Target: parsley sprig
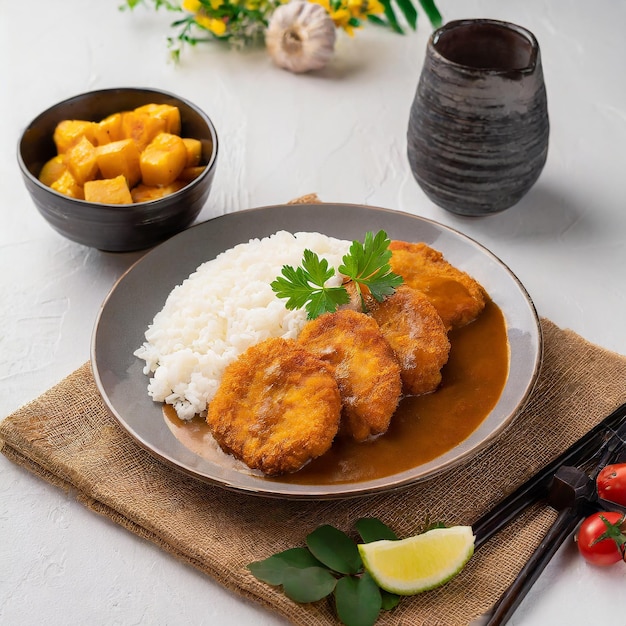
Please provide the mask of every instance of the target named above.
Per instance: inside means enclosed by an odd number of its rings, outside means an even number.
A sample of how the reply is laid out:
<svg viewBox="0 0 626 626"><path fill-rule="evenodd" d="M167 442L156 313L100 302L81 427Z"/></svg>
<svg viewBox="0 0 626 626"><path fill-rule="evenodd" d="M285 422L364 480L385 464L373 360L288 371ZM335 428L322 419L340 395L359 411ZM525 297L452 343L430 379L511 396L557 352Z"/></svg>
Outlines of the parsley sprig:
<svg viewBox="0 0 626 626"><path fill-rule="evenodd" d="M349 295L346 289L342 286L329 287L325 285L328 280L334 276L336 270L328 265L328 261L310 250L306 249L303 255L302 265L295 269L289 265L282 266L282 276L277 277L270 285L279 298L287 298L286 308L290 310L306 308L309 319L314 319L326 311L335 312L338 306L349 302Z"/></svg>
<svg viewBox="0 0 626 626"><path fill-rule="evenodd" d="M306 308L308 318L313 319L326 312L335 312L339 306L350 302L350 296L345 284L351 283L360 301L362 310L367 311L365 296L370 295L380 302L393 293L403 281L402 277L393 273L389 263L391 252L388 248L390 241L385 231L381 230L375 235L371 232L366 233L364 243L354 240L337 271L345 277L342 286L327 286L327 282L336 274L334 268L330 267L327 260L308 249L304 251L302 264L297 268L287 265L283 266L281 274L270 285L279 298L288 299L285 305L288 310Z"/></svg>

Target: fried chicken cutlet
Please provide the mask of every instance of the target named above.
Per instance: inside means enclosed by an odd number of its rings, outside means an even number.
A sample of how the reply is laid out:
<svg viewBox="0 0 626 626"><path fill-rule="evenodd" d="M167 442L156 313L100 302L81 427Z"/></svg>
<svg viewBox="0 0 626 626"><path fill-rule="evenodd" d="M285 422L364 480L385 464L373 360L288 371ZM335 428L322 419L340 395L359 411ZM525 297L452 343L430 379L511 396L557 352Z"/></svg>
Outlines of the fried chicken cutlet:
<svg viewBox="0 0 626 626"><path fill-rule="evenodd" d="M375 320L368 315L348 309L344 309L333 313L326 313L306 323L297 340L300 346L331 365L338 384L343 405L340 433L352 436L356 441L363 441L372 436L384 433L387 429L400 397L402 386L398 361L390 345L384 338Z"/></svg>
<svg viewBox="0 0 626 626"><path fill-rule="evenodd" d="M456 268L444 259L443 254L423 243L415 243L393 240L388 247L392 252L390 264L392 270L403 277L405 284L424 293L438 312L448 330L466 325L475 319L482 311L486 303L487 296L481 285L466 273Z"/></svg>
<svg viewBox="0 0 626 626"><path fill-rule="evenodd" d="M341 412L341 400L338 386L330 366L292 341L273 337L251 347L226 368L219 388L208 409L207 422L214 437L223 450L241 460L250 467L271 476L297 471L310 460L319 457L329 449L339 428Z"/></svg>
<svg viewBox="0 0 626 626"><path fill-rule="evenodd" d="M416 395L432 392L438 387L442 379L441 370L448 360L450 345L446 328L438 312L423 293L403 284L390 296L380 303L372 299L368 303L370 314L378 324L384 337L389 342L399 361L404 393Z"/></svg>

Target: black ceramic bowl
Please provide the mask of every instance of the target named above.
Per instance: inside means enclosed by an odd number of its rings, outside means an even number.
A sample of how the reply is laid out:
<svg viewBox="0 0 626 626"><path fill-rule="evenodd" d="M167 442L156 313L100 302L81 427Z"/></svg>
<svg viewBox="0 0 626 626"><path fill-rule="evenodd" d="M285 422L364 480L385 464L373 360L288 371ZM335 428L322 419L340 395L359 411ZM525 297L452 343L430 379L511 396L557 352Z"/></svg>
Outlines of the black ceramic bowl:
<svg viewBox="0 0 626 626"><path fill-rule="evenodd" d="M73 241L106 251L120 252L144 249L156 245L189 226L201 211L207 199L213 182L218 152L218 140L215 128L209 117L195 105L175 95L158 90L138 88L118 88L90 92L73 97L57 104L43 112L30 123L22 135L18 148L18 161L26 187L40 213L55 230ZM152 201L123 205L93 203L63 195L40 182L38 176L43 165L57 153L52 134L57 124L64 119L78 119L90 121L99 121L111 114L151 103L177 105L181 114L182 136L199 139L202 143L202 164L206 166L202 174L175 193Z"/></svg>

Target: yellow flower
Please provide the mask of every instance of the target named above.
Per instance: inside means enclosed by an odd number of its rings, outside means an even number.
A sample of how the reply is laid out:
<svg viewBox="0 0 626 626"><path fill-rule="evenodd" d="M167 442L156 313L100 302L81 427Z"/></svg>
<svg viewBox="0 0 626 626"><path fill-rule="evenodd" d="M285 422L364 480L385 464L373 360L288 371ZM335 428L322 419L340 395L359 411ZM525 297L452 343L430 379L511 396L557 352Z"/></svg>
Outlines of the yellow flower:
<svg viewBox="0 0 626 626"><path fill-rule="evenodd" d="M202 6L199 0L183 0L182 8L191 13L196 13L200 10Z"/></svg>
<svg viewBox="0 0 626 626"><path fill-rule="evenodd" d="M337 28L342 28L351 36L353 36L353 26L349 23L352 18L350 11L344 8L340 8L330 12L330 16L334 23Z"/></svg>
<svg viewBox="0 0 626 626"><path fill-rule="evenodd" d="M192 13L197 14L206 15L205 10L200 0L183 0L182 8ZM224 0L210 0L210 5L213 10L217 10L224 4Z"/></svg>
<svg viewBox="0 0 626 626"><path fill-rule="evenodd" d="M199 14L195 16L195 21L201 26L207 30L218 36L220 36L224 34L226 30L226 25L224 21L206 16L206 15Z"/></svg>
<svg viewBox="0 0 626 626"><path fill-rule="evenodd" d="M377 14L384 13L384 7L379 0L367 0L368 9L366 14Z"/></svg>
<svg viewBox="0 0 626 626"><path fill-rule="evenodd" d="M210 29L215 35L219 36L223 35L226 31L226 24L223 20L213 19L212 25Z"/></svg>
<svg viewBox="0 0 626 626"><path fill-rule="evenodd" d="M382 4L377 0L341 0L339 3L335 2L331 5L331 0L310 0L325 8L337 28L342 28L349 36L354 36L354 29L360 27L356 25L356 21L369 13L378 12L378 8L382 9Z"/></svg>
<svg viewBox="0 0 626 626"><path fill-rule="evenodd" d="M347 0L346 5L352 16L356 18L361 18L371 14L378 14L384 12L384 6L377 0Z"/></svg>
<svg viewBox="0 0 626 626"><path fill-rule="evenodd" d="M367 3L363 0L347 0L347 9L353 17L358 18L362 16L365 12L364 10Z"/></svg>

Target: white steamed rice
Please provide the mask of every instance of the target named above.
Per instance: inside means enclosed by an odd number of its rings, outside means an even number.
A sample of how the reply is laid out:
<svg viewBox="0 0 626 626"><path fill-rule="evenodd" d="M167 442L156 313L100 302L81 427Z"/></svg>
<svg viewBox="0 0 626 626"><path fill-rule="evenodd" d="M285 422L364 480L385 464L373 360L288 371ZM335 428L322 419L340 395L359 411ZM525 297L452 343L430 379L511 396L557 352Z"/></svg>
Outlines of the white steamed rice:
<svg viewBox="0 0 626 626"><path fill-rule="evenodd" d="M278 299L269 285L281 272L283 265L300 266L305 248L328 260L329 265L336 269L349 249L350 242L333 238L317 233L291 233L280 231L271 236L235 246L202 265L170 293L163 308L155 317L145 334L146 341L134 354L145 361L144 373L151 375L147 390L153 400L173 405L179 417L186 420L204 412L217 390L225 367L251 346L270 337L296 338L306 320L306 310L289 311L284 307L285 300ZM340 284L337 272L328 284Z"/></svg>

